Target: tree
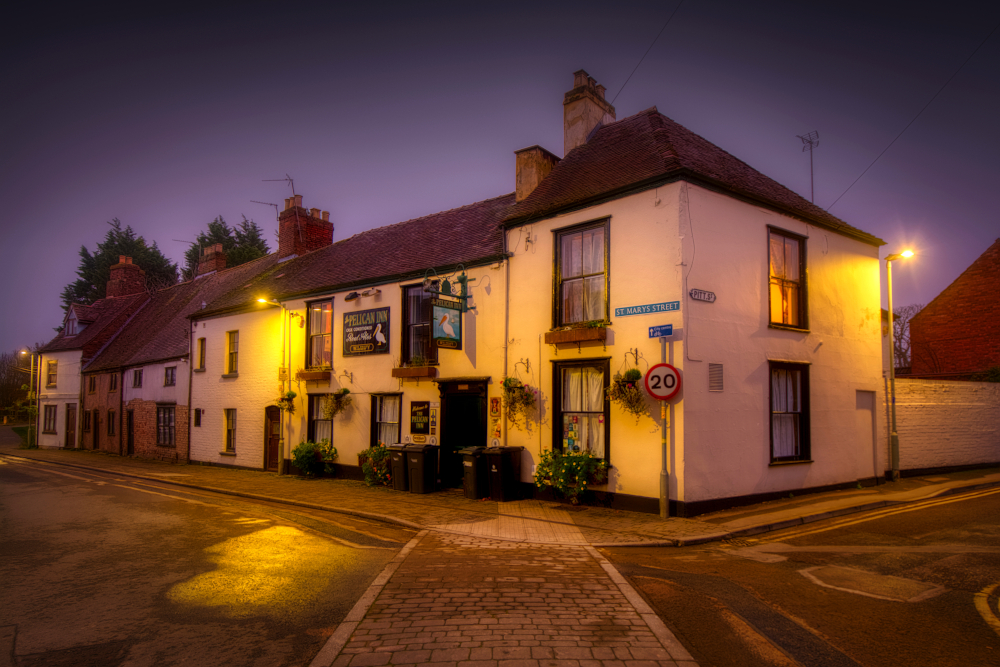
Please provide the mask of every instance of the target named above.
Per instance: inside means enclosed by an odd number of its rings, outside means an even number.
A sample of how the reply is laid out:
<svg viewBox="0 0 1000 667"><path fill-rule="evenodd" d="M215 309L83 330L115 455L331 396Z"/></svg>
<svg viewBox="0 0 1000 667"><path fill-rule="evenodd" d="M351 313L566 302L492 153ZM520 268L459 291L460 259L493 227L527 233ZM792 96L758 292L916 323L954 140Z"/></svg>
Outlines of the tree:
<svg viewBox="0 0 1000 667"><path fill-rule="evenodd" d="M64 312L73 303L89 305L105 297L111 267L119 262L119 255L131 256L133 263L145 272L147 288L161 288L176 284L178 277L177 266L161 253L155 242L149 245L142 236L137 236L130 226L122 227L121 221L116 218L108 223L111 227L103 242L99 242L93 255L84 245L80 249L80 263L77 273L79 278L65 287L61 295Z"/></svg>
<svg viewBox="0 0 1000 667"><path fill-rule="evenodd" d="M910 320L923 309L923 304L912 304L907 306L894 309L893 320L893 329L895 360L896 369L911 367Z"/></svg>
<svg viewBox="0 0 1000 667"><path fill-rule="evenodd" d="M191 246L185 253L185 266L183 270L184 279L189 280L196 276L202 249L221 242L226 255L226 268L239 265L269 254L270 250L262 235L262 230L254 221L243 216L243 221L234 227L230 227L222 217L218 217L209 223L206 231L199 233L196 244Z"/></svg>

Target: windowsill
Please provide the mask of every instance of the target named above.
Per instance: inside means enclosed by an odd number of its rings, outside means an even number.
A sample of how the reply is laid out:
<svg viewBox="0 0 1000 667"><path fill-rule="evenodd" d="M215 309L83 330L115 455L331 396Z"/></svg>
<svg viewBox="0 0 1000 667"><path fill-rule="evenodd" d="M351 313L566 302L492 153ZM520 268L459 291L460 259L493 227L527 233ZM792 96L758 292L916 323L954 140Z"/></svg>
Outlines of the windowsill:
<svg viewBox="0 0 1000 667"><path fill-rule="evenodd" d="M221 456L226 456L235 457L237 453L233 452L229 452L223 451L218 453Z"/></svg>
<svg viewBox="0 0 1000 667"><path fill-rule="evenodd" d="M606 341L607 337L607 326L593 327L584 327L586 326L567 329L560 329L549 331L544 334L544 342L547 344L557 344L577 343L589 341Z"/></svg>
<svg viewBox="0 0 1000 667"><path fill-rule="evenodd" d="M806 459L802 460L776 461L772 461L769 465L769 467L777 467L790 465L809 464L815 462L811 459Z"/></svg>
<svg viewBox="0 0 1000 667"><path fill-rule="evenodd" d="M196 369L192 369L192 372L199 373L203 373L207 369L203 368L194 368Z"/></svg>
<svg viewBox="0 0 1000 667"><path fill-rule="evenodd" d="M40 433L45 434L57 435L58 434L57 431L48 431L44 430Z"/></svg>
<svg viewBox="0 0 1000 667"><path fill-rule="evenodd" d="M170 383L172 384L168 384L162 385L165 387L173 387L177 385L174 383Z"/></svg>
<svg viewBox="0 0 1000 667"><path fill-rule="evenodd" d="M173 449L177 447L176 446L175 444L165 444L157 443L156 447L169 448Z"/></svg>
<svg viewBox="0 0 1000 667"><path fill-rule="evenodd" d="M783 330L796 332L803 333L810 333L810 330L808 328L798 327L787 325L775 323L769 323L767 328L774 329Z"/></svg>
<svg viewBox="0 0 1000 667"><path fill-rule="evenodd" d="M234 372L232 373L227 373L222 375L221 377L224 378L237 378L239 374L237 373L239 372Z"/></svg>

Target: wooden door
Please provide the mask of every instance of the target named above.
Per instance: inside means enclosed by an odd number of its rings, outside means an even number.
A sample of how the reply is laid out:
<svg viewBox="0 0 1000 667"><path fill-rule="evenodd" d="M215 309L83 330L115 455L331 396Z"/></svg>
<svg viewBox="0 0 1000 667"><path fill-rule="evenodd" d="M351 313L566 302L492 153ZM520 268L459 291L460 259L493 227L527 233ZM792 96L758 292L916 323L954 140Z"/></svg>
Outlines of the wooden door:
<svg viewBox="0 0 1000 667"><path fill-rule="evenodd" d="M76 448L76 421L77 415L76 404L67 404L66 415L65 441L64 446L67 448Z"/></svg>
<svg viewBox="0 0 1000 667"><path fill-rule="evenodd" d="M281 429L281 412L279 408L272 406L265 409L265 453L266 469L269 471L278 471L281 453L280 449Z"/></svg>
<svg viewBox="0 0 1000 667"><path fill-rule="evenodd" d="M132 456L134 453L134 410L127 410L126 423L127 434L126 438L127 444L127 455Z"/></svg>
<svg viewBox="0 0 1000 667"><path fill-rule="evenodd" d="M99 450L100 430L100 412L97 408L92 411L93 417L92 422L93 444L93 450Z"/></svg>

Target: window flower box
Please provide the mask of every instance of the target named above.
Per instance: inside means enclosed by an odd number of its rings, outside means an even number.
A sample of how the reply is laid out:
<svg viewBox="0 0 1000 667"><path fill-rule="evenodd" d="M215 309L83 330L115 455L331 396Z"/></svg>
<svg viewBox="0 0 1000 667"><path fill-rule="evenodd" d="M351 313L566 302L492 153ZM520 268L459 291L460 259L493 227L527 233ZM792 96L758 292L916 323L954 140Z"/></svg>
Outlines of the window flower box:
<svg viewBox="0 0 1000 667"><path fill-rule="evenodd" d="M303 381L314 381L329 382L331 378L331 371L327 370L304 370L296 372L296 379Z"/></svg>
<svg viewBox="0 0 1000 667"><path fill-rule="evenodd" d="M607 327L603 326L597 327L582 327L552 331L545 333L544 340L546 344L568 344L592 341L606 341L607 335Z"/></svg>
<svg viewBox="0 0 1000 667"><path fill-rule="evenodd" d="M414 367L400 367L392 369L392 377L401 378L421 378L426 377L430 378L437 377L437 368L432 366L416 366Z"/></svg>

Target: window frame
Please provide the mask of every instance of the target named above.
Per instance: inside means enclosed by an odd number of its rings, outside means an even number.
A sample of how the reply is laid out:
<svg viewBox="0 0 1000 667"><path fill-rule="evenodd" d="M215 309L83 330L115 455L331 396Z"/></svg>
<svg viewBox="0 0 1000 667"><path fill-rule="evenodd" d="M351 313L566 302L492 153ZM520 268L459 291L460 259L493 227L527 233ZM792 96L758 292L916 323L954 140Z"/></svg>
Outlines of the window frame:
<svg viewBox="0 0 1000 667"><path fill-rule="evenodd" d="M116 436L115 419L115 411L108 409L107 426L107 436Z"/></svg>
<svg viewBox="0 0 1000 667"><path fill-rule="evenodd" d="M412 328L425 326L427 330L427 346L428 354L423 356L428 366L438 365L439 361L438 354L438 347L433 343L432 328L431 302L434 297L431 293L424 292L422 282L415 285L406 285L401 288L402 299L401 348L401 363L409 364L414 356L410 341ZM411 322L410 297L411 290L420 292L426 303L427 312L425 321ZM436 289L437 283L433 283Z"/></svg>
<svg viewBox="0 0 1000 667"><path fill-rule="evenodd" d="M553 230L553 293L552 316L553 328L579 326L589 321L597 321L610 322L610 216L599 220L586 222L568 227ZM563 322L563 306L562 291L563 287L562 266L562 248L563 238L593 230L593 229L604 228L604 318L596 320L583 320L572 322ZM573 280L596 276L598 272L572 277Z"/></svg>
<svg viewBox="0 0 1000 667"><path fill-rule="evenodd" d="M226 376L238 376L238 371L239 332L240 330L226 331Z"/></svg>
<svg viewBox="0 0 1000 667"><path fill-rule="evenodd" d="M196 355L197 367L193 370L198 371L204 371L206 362L206 353L207 345L205 336L197 339Z"/></svg>
<svg viewBox="0 0 1000 667"><path fill-rule="evenodd" d="M324 419L318 414L321 409L323 400L331 400L327 394L307 394L307 434L310 441L317 443L319 442L316 431L317 422L325 422L329 424L330 438L330 442L333 443L333 420L328 420Z"/></svg>
<svg viewBox="0 0 1000 667"><path fill-rule="evenodd" d="M202 409L196 407L193 411L193 427L202 427Z"/></svg>
<svg viewBox="0 0 1000 667"><path fill-rule="evenodd" d="M810 406L809 370L810 364L778 361L769 361L767 378L769 395L768 414L770 450L770 465L780 465L812 462L811 453L811 429ZM800 408L797 412L775 411L774 372L778 370L796 371L801 373L800 380L801 403ZM799 415L796 423L798 430L799 452L791 456L775 456L775 415L794 414Z"/></svg>
<svg viewBox="0 0 1000 667"><path fill-rule="evenodd" d="M334 326L333 319L333 299L329 298L305 303L307 313L305 329L306 333L305 350L305 364L306 368L332 368L333 350L332 342L333 338L332 334ZM314 319L313 310L315 306L329 305L329 329L326 333L312 334L312 328ZM324 337L328 340L329 360L324 363L314 363L313 356L313 341Z"/></svg>
<svg viewBox="0 0 1000 667"><path fill-rule="evenodd" d="M562 382L561 373L564 368L587 367L600 368L604 375L603 391L604 395L604 455L603 460L610 465L611 434L610 425L610 411L611 403L607 396L607 389L610 385L610 357L601 357L599 358L582 359L563 361L552 360L553 382L552 417L553 421L552 436L552 449L559 452L563 452L563 440L561 427L563 414L562 405Z"/></svg>
<svg viewBox="0 0 1000 667"><path fill-rule="evenodd" d="M109 374L109 387L108 392L115 392L118 388L118 377L117 373Z"/></svg>
<svg viewBox="0 0 1000 667"><path fill-rule="evenodd" d="M43 412L43 433L50 434L57 434L58 405L45 405Z"/></svg>
<svg viewBox="0 0 1000 667"><path fill-rule="evenodd" d="M380 439L379 437L381 424L396 424L396 441L392 443L383 443L388 445L402 442L401 437L403 393L387 392L385 393L371 393L370 433L370 446L375 446ZM394 397L398 398L398 411L395 422L389 421L380 421L379 417L380 413L381 401L387 397Z"/></svg>
<svg viewBox="0 0 1000 667"><path fill-rule="evenodd" d="M58 368L58 360L50 360L47 362L46 385L47 388L57 386Z"/></svg>
<svg viewBox="0 0 1000 667"><path fill-rule="evenodd" d="M176 404L169 405L157 405L156 410L156 442L157 446L167 446L172 447L176 445Z"/></svg>
<svg viewBox="0 0 1000 667"><path fill-rule="evenodd" d="M96 393L97 389L97 377L94 375L89 375L88 378L88 394L92 394Z"/></svg>
<svg viewBox="0 0 1000 667"><path fill-rule="evenodd" d="M133 381L132 388L142 388L143 384L143 369L133 369Z"/></svg>
<svg viewBox="0 0 1000 667"><path fill-rule="evenodd" d="M809 331L808 313L807 282L807 237L786 230L781 228L769 225L767 229L766 250L766 259L768 280L766 289L768 297L768 324L769 328L799 331ZM778 236L798 243L798 281L792 281L779 277L771 276L771 246L772 236ZM772 318L772 287L776 280L780 286L797 285L798 291L798 302L799 324L791 324L784 322L775 322ZM783 308L783 319L787 318Z"/></svg>
<svg viewBox="0 0 1000 667"><path fill-rule="evenodd" d="M90 410L82 410L82 432L90 432L91 428L91 414Z"/></svg>
<svg viewBox="0 0 1000 667"><path fill-rule="evenodd" d="M164 386L176 386L176 374L177 366L171 367L164 367Z"/></svg>
<svg viewBox="0 0 1000 667"><path fill-rule="evenodd" d="M224 420L223 424L225 430L224 453L229 454L235 454L236 435L237 423L237 409L233 408L228 408L224 410Z"/></svg>

